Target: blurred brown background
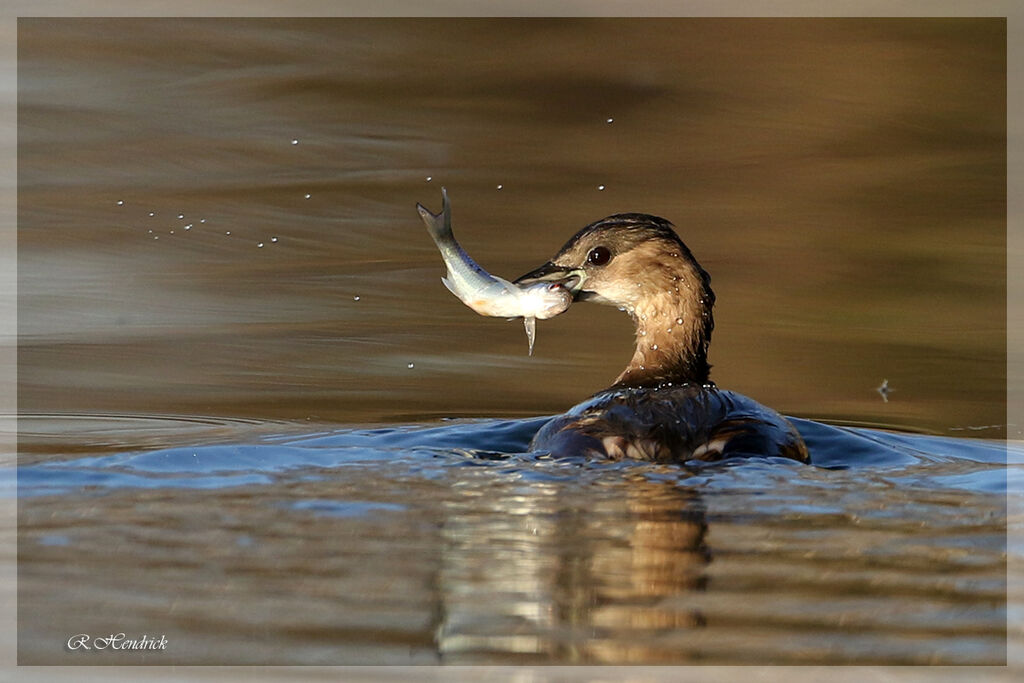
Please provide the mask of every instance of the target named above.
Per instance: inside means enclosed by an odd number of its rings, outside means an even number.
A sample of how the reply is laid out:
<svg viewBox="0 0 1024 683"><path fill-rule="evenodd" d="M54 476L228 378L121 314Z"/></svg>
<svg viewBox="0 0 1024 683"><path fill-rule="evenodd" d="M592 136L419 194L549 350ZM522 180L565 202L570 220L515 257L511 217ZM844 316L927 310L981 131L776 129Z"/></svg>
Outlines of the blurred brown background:
<svg viewBox="0 0 1024 683"><path fill-rule="evenodd" d="M536 353L528 358L521 324L478 317L455 300L438 281L444 269L413 208L416 200L437 208L442 184L452 196L457 234L469 253L494 273L511 278L541 263L582 225L616 211L644 211L669 218L709 273L717 296L712 379L790 414L836 421L891 425L955 435L1005 435L1006 223L1006 27L1004 19L759 19L395 20L22 19L19 23L19 399L21 412L176 414L355 422L427 420L442 416L532 415L558 412L607 385L631 355L631 323L616 310L585 304L539 326ZM894 390L886 404L874 390L885 378Z"/></svg>

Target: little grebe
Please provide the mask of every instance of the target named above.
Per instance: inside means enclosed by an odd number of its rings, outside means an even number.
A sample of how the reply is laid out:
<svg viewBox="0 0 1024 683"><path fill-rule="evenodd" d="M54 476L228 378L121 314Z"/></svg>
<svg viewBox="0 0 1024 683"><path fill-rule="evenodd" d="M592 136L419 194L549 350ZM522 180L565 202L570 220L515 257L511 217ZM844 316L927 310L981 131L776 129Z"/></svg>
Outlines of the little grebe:
<svg viewBox="0 0 1024 683"><path fill-rule="evenodd" d="M640 459L660 462L713 461L736 456L776 456L809 462L808 450L796 429L779 414L740 394L718 389L709 379L707 352L714 324L712 310L715 299L709 278L667 220L646 214L631 213L609 216L578 231L549 262L514 281L518 284L561 282L580 301L591 301L615 306L630 314L636 326L636 348L631 361L610 387L545 424L534 437L530 448L558 456L573 455Z"/></svg>

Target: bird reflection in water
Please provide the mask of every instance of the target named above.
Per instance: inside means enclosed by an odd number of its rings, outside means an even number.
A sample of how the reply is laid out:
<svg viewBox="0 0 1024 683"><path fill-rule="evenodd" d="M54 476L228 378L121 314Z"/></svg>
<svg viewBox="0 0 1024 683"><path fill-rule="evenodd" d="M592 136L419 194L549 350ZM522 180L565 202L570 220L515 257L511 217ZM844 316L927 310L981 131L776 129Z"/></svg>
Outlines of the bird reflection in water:
<svg viewBox="0 0 1024 683"><path fill-rule="evenodd" d="M435 640L444 663L512 662L609 663L680 663L686 653L664 646L664 636L702 627L706 621L698 610L688 604L687 596L704 589L710 554L705 541L707 527L704 506L697 494L670 481L653 481L644 474L626 474L614 484L617 494L591 496L587 490L557 482L530 483L497 491L484 501L477 488L471 497L452 501L441 534L444 543L438 589L441 602Z"/></svg>

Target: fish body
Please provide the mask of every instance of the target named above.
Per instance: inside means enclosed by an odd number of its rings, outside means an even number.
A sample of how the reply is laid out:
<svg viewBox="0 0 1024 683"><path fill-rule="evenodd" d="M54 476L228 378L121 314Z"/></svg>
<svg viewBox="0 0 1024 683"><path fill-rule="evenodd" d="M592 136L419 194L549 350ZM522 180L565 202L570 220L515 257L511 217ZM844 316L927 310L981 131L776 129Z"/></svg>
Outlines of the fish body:
<svg viewBox="0 0 1024 683"><path fill-rule="evenodd" d="M536 320L551 318L567 310L573 299L572 293L560 284L542 283L526 286L519 286L487 272L470 257L454 238L451 226L451 209L446 191L442 187L443 206L440 214L434 214L418 203L417 209L438 249L447 268L447 275L441 279L447 289L469 307L481 315L492 317L523 318L531 356L534 343Z"/></svg>

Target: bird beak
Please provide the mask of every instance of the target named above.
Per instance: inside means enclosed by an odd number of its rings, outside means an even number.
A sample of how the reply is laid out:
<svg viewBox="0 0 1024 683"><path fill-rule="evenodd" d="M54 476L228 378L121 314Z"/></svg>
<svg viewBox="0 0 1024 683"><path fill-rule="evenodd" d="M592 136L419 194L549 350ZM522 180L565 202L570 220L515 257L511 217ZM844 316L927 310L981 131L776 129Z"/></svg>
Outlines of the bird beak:
<svg viewBox="0 0 1024 683"><path fill-rule="evenodd" d="M562 285L574 295L579 293L586 278L586 272L581 269L561 266L548 262L536 269L515 279L514 284L527 286L539 283L557 283Z"/></svg>

